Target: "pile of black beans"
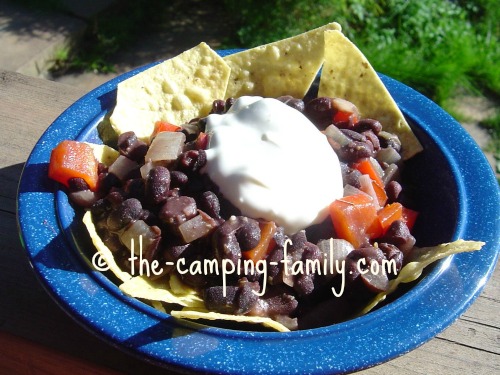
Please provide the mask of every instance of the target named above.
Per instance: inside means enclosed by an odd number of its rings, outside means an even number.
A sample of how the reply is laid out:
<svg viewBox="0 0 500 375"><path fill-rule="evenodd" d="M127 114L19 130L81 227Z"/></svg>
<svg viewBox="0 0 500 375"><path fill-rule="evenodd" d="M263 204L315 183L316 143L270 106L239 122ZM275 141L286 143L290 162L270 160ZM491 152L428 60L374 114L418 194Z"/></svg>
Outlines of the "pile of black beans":
<svg viewBox="0 0 500 375"><path fill-rule="evenodd" d="M98 233L123 268L131 270L130 251L124 239L124 232L130 230L134 233L143 235L143 259L171 264L183 258L187 270L192 262L205 259L229 259L236 263L244 253L257 245L262 234L257 219L242 216L240 211L222 196L217 186L201 171L206 162L205 150L196 148L196 139L205 129L205 119L195 119L182 128L186 135L186 145L174 166L153 166L144 178L139 168L144 165L148 145L138 139L133 132L123 133L118 140L118 151L137 165L119 178L104 165L99 166L99 189L92 201L85 204L91 211ZM415 240L403 222L397 220L377 246L368 243L351 252L346 259L346 291L342 297L333 297L331 287L338 287L342 281L339 274L334 278L323 275L301 275L284 277L282 262L286 240L290 238L292 245L287 248L289 260L323 259L324 254L317 244L320 240L336 237L329 217L325 222L300 231L292 236L285 235L279 226L274 235L275 247L267 257L267 283L266 294L260 297L254 292L262 289L264 275L256 273L246 274L243 270L228 277L225 296L220 275L177 274L175 266L165 267L162 275L150 276L158 278L173 272L186 284L198 290L203 297L207 308L221 313L269 316L293 329L308 328L330 324L347 319L361 303L378 291L372 288L356 268L357 261L362 258L380 263L385 259L395 259L399 271L404 262L404 256L413 247ZM357 187L359 172L349 166L353 162L365 157L374 157L381 148L391 147L400 153L401 145L396 136L381 133L382 127L377 120L363 119L355 123L334 124L350 141L341 147L332 144L341 162L344 183ZM316 98L308 102L288 96L277 98L303 113L321 130L332 124L331 98ZM206 231L205 235L187 242L179 232L181 225L198 215ZM214 101L212 113L223 114L235 103L233 98ZM402 187L396 180L387 186L390 201L398 201ZM88 187L82 179L74 179L70 185L70 193L85 191ZM306 195L297 199L308 199Z"/></svg>

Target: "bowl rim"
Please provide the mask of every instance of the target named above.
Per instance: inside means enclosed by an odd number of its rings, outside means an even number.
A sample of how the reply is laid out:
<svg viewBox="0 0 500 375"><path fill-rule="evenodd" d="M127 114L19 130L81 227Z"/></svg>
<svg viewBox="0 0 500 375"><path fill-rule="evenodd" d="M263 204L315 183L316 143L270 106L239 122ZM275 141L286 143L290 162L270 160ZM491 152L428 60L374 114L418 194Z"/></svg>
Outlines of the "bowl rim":
<svg viewBox="0 0 500 375"><path fill-rule="evenodd" d="M481 239L487 238L487 244L481 252L480 262L472 262L481 275L474 285L470 285L453 309L445 313L438 309L430 316L441 316L440 322L431 324L427 321L404 342L398 342L400 335L393 334L383 342L394 344L389 349L362 356L355 361L349 360L349 345L343 345L344 354L328 352L329 358L322 356L323 362L313 361L299 362L293 359L292 353L286 354L287 361L276 367L276 357L271 354L265 355L261 359L248 355L242 360L231 359L230 363L214 365L217 361L229 360L221 352L220 347L257 350L262 356L264 350L284 339L295 352L306 345L318 348L334 337L350 337L381 321L387 323L388 317L420 306L419 295L437 296L431 287L441 278L450 279L450 267L463 271L477 254L462 254L449 258L400 298L364 316L335 325L308 330L284 333L272 332L249 332L210 327L194 322L181 322L121 293L115 285L99 272L92 270L73 252L63 258L49 258L70 267L70 275L62 276L58 269L49 267L43 253L49 248L59 251L72 246L71 241L62 233L67 228L58 228L61 222L57 215L56 200L62 198L51 192L53 185L47 186L45 164L56 139L66 135L76 138L81 135L83 124L92 127L109 108L118 83L158 63L156 62L131 71L115 78L88 93L63 112L40 138L26 162L19 185L17 215L21 238L33 268L44 286L64 310L90 331L112 344L134 355L138 355L163 366L203 371L229 373L254 373L260 369L278 373L289 373L299 369L316 373L348 372L372 366L403 354L429 340L453 322L477 297L495 267L500 246L499 192L493 172L486 159L476 144L455 120L434 103L409 87L386 76L379 75L404 113L436 143L448 162L455 178L460 199L459 216L454 238L473 238L481 234ZM106 297L108 304L144 314L144 319L138 319L134 340L114 333L111 321L95 316L95 308L88 302L75 302L76 293L88 293L88 287L97 295ZM145 331L147 337L155 335L147 330L156 325L162 329L166 338L176 330L194 338L184 340L201 348L198 356L185 358L172 353L174 346L165 344L163 339L156 345L149 343L136 346L142 340L140 333ZM498 205L484 213L493 223L489 233L482 228L477 213L471 210L485 193ZM470 181L486 175L487 182L476 191L464 182L465 176ZM29 206L41 203L50 207L48 217L44 211L33 215ZM85 283L72 290L64 288L60 283L73 282L80 277ZM57 233L48 235L47 225L51 225ZM460 146L468 149L467 157L460 153ZM236 52L235 50L217 51L222 55ZM162 356L159 351L168 347L168 354ZM217 340L218 348L206 348L214 344L213 340ZM453 131L446 131L446 126L454 126ZM32 167L37 165L43 165L33 172ZM431 108L426 113L418 108ZM474 159L474 169L468 159ZM301 360L310 357L302 355Z"/></svg>

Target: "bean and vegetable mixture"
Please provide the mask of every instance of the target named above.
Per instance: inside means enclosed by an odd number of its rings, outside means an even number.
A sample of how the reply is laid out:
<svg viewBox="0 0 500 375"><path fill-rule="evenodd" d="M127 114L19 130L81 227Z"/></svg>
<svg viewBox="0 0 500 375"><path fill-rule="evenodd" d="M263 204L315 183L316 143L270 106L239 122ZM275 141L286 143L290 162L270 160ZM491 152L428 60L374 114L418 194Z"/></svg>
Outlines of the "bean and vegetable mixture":
<svg viewBox="0 0 500 375"><path fill-rule="evenodd" d="M163 269L163 275L150 275L157 278L173 273L185 284L200 292L207 310L226 314L270 317L290 329L305 329L334 323L349 318L378 292L387 290L390 280L395 278L415 244L415 240L410 231L418 214L402 203L402 186L399 179L402 164L401 143L396 135L384 131L379 121L360 117L355 105L343 99L320 97L309 100L283 96L277 99L304 114L325 136L339 158L344 186L344 198L332 202L327 220L292 234L285 234L283 228L273 222L245 216L221 194L219 189L203 171L210 134L205 131L206 118L198 118L181 127L162 121L156 123L151 144L146 144L131 131L120 134L117 145L120 156L109 166L99 163L97 178L71 177L67 184L69 197L76 204L90 210L99 236L112 252L120 267L129 271L141 269L138 261L130 262L131 251L138 252L132 241L142 237L142 259L172 265ZM191 263L205 259L230 260L240 268L225 280L218 274L205 275L177 272L175 265L182 258L187 269ZM332 272L291 273L284 269L286 255L288 268L296 262L316 261ZM238 259L266 262L266 274L247 271ZM308 182L303 172L298 170L289 183L303 185L303 195L296 200L308 200ZM224 114L234 104L234 98L213 101L211 113ZM264 295L260 295L264 281L267 285ZM333 296L331 289L344 292Z"/></svg>

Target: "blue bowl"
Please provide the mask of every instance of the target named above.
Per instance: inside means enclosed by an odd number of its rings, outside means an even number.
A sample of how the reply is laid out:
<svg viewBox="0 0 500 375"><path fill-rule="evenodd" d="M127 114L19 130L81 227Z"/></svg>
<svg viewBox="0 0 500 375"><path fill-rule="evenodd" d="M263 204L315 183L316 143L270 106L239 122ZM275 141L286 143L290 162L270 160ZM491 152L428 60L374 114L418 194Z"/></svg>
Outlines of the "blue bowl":
<svg viewBox="0 0 500 375"><path fill-rule="evenodd" d="M391 302L364 316L342 323L321 328L287 333L242 331L214 327L176 319L122 293L116 285L112 276L95 271L89 262L93 247L80 221L81 213L73 210L66 197L47 176L49 158L52 149L63 139L73 139L100 142L96 129L99 122L114 107L118 83L153 65L134 70L114 79L90 92L70 107L48 128L34 148L25 166L20 182L18 198L18 222L22 240L33 267L43 285L67 313L95 334L113 345L158 365L179 370L226 374L287 374L294 373L327 374L352 372L384 362L410 351L441 332L463 313L480 293L495 267L500 246L500 197L498 184L492 170L480 149L458 123L434 103L410 88L386 76L381 77L426 149L407 164L407 177L419 188L415 194L421 215L415 230L420 245L430 245L462 238L487 242L481 251L455 255L439 262L428 270L420 280L404 290ZM220 51L222 56L233 51Z"/></svg>

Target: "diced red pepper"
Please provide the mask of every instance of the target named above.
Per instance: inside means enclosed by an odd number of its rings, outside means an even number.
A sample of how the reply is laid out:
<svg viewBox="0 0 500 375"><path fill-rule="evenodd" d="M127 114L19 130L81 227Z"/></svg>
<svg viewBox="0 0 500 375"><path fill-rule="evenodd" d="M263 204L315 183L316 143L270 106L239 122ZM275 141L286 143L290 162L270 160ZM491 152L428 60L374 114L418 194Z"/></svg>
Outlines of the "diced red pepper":
<svg viewBox="0 0 500 375"><path fill-rule="evenodd" d="M152 136L152 137L156 136L158 133L167 131L170 132L180 131L181 127L170 123L166 121L162 120L155 122L155 125L154 130Z"/></svg>
<svg viewBox="0 0 500 375"><path fill-rule="evenodd" d="M380 186L384 186L383 182L381 177L377 171L374 167L370 159L366 158L360 161L353 164L352 167L356 169L363 174L368 174L372 180L376 181Z"/></svg>
<svg viewBox="0 0 500 375"><path fill-rule="evenodd" d="M383 232L377 217L377 208L372 198L364 194L356 194L344 197L333 202L329 207L330 216L332 220L335 231L338 237L347 240L356 248L360 247L363 244L368 243L371 238L379 238Z"/></svg>
<svg viewBox="0 0 500 375"><path fill-rule="evenodd" d="M404 207L402 209L402 219L410 230L411 231L417 219L419 213L417 211Z"/></svg>
<svg viewBox="0 0 500 375"><path fill-rule="evenodd" d="M72 178L82 178L88 185L91 190L95 190L98 182L98 162L95 157L92 147L83 142L69 140L65 140L60 143L52 150L49 165L48 177L68 187L68 181Z"/></svg>
<svg viewBox="0 0 500 375"><path fill-rule="evenodd" d="M256 247L250 250L242 252L242 256L246 259L250 259L255 263L261 260L266 258L276 245L276 243L273 237L277 229L276 224L272 221L269 221L260 223L261 233L261 237L259 242Z"/></svg>
<svg viewBox="0 0 500 375"><path fill-rule="evenodd" d="M195 148L198 149L206 149L208 146L209 137L207 133L201 132L200 132L195 142Z"/></svg>
<svg viewBox="0 0 500 375"><path fill-rule="evenodd" d="M397 202L390 204L388 204L378 211L377 216L381 226L383 235L394 221L403 219L402 218L403 211L403 207L400 203Z"/></svg>

